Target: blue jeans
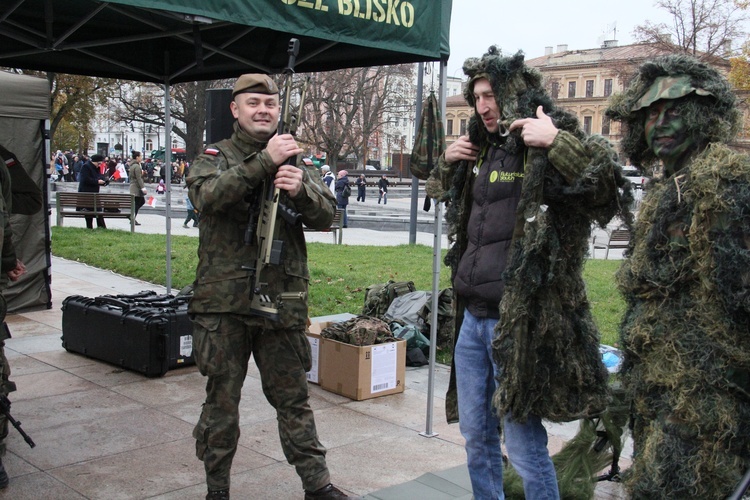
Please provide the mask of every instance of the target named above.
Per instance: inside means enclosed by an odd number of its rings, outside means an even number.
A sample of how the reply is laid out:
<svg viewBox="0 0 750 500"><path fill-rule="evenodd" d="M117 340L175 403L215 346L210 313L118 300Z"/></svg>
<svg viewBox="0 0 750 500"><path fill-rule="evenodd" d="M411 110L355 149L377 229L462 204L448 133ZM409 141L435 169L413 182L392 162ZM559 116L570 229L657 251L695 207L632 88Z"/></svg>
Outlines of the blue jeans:
<svg viewBox="0 0 750 500"><path fill-rule="evenodd" d="M343 211L343 218L342 222L344 227L347 227L348 225L347 205L337 205L337 208Z"/></svg>
<svg viewBox="0 0 750 500"><path fill-rule="evenodd" d="M468 465L474 498L478 500L493 499L504 499L503 486L503 466L498 417L492 405L492 397L497 385L491 345L497 320L489 318L476 318L466 309L454 355L456 373L460 431L465 439ZM526 499L559 499L555 469L547 449L547 433L539 417L530 415L525 424L515 422L506 414L503 423L506 447L511 463L523 481Z"/></svg>

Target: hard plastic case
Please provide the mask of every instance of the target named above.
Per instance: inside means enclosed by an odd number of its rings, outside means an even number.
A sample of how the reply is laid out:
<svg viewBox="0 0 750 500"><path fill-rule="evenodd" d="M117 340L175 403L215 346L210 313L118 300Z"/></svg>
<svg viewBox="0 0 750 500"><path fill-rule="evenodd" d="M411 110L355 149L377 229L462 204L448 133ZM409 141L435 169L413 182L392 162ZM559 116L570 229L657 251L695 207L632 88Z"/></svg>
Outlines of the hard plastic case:
<svg viewBox="0 0 750 500"><path fill-rule="evenodd" d="M91 298L76 295L68 297L62 302L63 322L62 345L68 351L78 353L153 377L163 376L168 370L194 364L192 352L192 324L187 315L188 296L159 295L152 291L146 291L138 294L128 295L107 295Z"/></svg>

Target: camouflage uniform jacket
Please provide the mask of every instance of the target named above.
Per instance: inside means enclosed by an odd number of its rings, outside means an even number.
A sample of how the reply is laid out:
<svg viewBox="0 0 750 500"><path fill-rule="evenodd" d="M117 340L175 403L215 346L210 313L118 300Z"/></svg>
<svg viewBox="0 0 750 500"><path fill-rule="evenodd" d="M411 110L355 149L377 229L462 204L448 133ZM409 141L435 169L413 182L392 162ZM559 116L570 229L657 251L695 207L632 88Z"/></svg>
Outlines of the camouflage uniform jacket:
<svg viewBox="0 0 750 500"><path fill-rule="evenodd" d="M187 181L191 202L201 213L197 270L193 296L189 306L189 313L231 313L249 315L251 300L251 272L248 267L255 267L258 250L257 239L250 245L245 245L244 236L247 228L249 202L256 196L262 196L263 181L273 177L277 169L265 149L266 143L252 139L235 123L234 132L231 138L210 146L193 163ZM309 277L306 246L302 225L291 226L280 218L277 222L278 239L285 241L281 265L272 267L266 275L270 284L269 294L285 292L307 292ZM335 213L335 201L330 191L323 184L318 173L309 171L301 166L304 171L303 184L297 197L291 198L282 193L281 203L301 214L301 220L306 226L316 229L323 229L329 226ZM308 314L307 300L288 300L281 309L279 321L274 323L260 323L272 328L304 328Z"/></svg>
<svg viewBox="0 0 750 500"><path fill-rule="evenodd" d="M523 420L529 412L556 421L572 420L590 411L591 400L601 403L606 400L606 375L598 350L598 332L591 318L582 277L582 269L592 222L605 224L617 213L618 205L614 152L605 139L595 136L583 138L580 132L560 130L549 150L523 147L525 171L520 204L517 210L511 251L504 277L506 283L493 349L495 360L504 359L504 366L498 379L502 383L495 402L500 413L511 411L515 418ZM472 204L473 162L447 163L443 153L428 182L428 195L448 203L449 237L455 242L446 257L446 264L451 266L453 279L460 259L467 246L467 228ZM592 380L579 380L573 383L559 371L567 369L559 361L581 354L584 373L592 375ZM445 402L447 422L458 422L458 407L454 365ZM454 344L458 338L467 302L457 293L454 301L455 323ZM478 124L472 118L469 137ZM514 377L517 373L527 373L522 381ZM544 323L549 316L555 320ZM546 399L551 393L554 401Z"/></svg>
<svg viewBox="0 0 750 500"><path fill-rule="evenodd" d="M2 190L2 199L0 199L0 228L2 241L0 272L2 275L15 268L17 260L15 249L12 240L12 232L10 226L10 218L12 194L11 189L11 180L9 170L4 161L0 167L0 190Z"/></svg>

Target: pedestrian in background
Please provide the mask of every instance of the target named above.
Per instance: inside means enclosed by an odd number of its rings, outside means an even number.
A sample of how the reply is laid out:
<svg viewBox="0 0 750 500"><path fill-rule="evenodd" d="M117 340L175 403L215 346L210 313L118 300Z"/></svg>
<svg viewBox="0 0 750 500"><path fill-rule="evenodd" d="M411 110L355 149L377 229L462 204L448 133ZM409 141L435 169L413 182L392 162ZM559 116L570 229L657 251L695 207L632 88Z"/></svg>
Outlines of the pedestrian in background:
<svg viewBox="0 0 750 500"><path fill-rule="evenodd" d="M141 151L133 151L131 155L132 157L130 164L130 194L134 196L135 204L135 212L133 217L136 218L139 210L145 203L145 196L147 192L143 178L143 170L141 164ZM133 223L138 226L141 225L136 219Z"/></svg>
<svg viewBox="0 0 750 500"><path fill-rule="evenodd" d="M379 191L379 195L378 204L380 204L382 199L383 204L387 204L387 197L389 182L386 175L384 173L381 178L378 182Z"/></svg>
<svg viewBox="0 0 750 500"><path fill-rule="evenodd" d="M366 190L366 178L364 174L360 174L357 180L355 181L358 191L357 201L365 202Z"/></svg>
<svg viewBox="0 0 750 500"><path fill-rule="evenodd" d="M348 222L347 207L349 203L349 199L351 192L351 188L349 182L347 170L341 170L337 173L338 177L335 183L335 191L337 204L337 208L343 211L343 227L348 228Z"/></svg>

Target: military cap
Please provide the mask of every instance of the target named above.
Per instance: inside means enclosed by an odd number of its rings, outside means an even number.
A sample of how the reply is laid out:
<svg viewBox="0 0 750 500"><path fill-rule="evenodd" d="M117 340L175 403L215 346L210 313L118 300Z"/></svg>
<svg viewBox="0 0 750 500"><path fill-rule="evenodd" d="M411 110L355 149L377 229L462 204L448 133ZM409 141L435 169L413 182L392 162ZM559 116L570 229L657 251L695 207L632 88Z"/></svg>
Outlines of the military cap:
<svg viewBox="0 0 750 500"><path fill-rule="evenodd" d="M685 96L693 92L701 96L708 96L713 95L709 91L699 88L693 86L689 75L677 75L675 76L661 76L656 78L653 83L644 94L633 106L631 111L635 111L649 106L655 102L662 99L677 99Z"/></svg>
<svg viewBox="0 0 750 500"><path fill-rule="evenodd" d="M232 96L242 93L252 93L267 94L271 95L280 93L276 84L270 76L263 74L244 74L239 77L236 82L234 87Z"/></svg>

